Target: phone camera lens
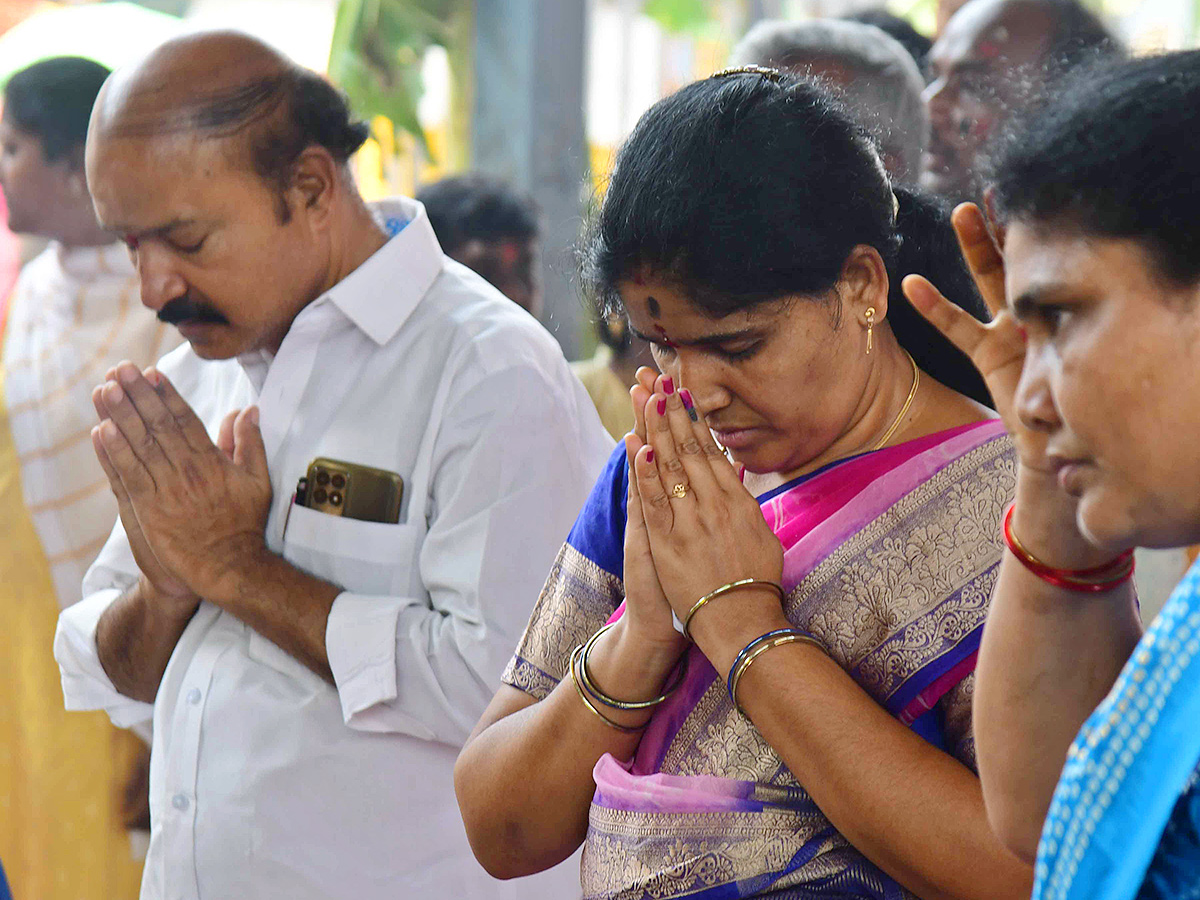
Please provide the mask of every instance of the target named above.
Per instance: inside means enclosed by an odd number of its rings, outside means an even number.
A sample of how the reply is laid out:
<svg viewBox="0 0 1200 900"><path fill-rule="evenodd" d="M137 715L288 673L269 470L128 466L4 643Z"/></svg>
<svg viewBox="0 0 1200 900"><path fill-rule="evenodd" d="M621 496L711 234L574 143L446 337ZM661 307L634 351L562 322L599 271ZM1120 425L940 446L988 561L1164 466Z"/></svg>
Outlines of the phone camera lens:
<svg viewBox="0 0 1200 900"><path fill-rule="evenodd" d="M330 484L330 476L328 472L324 470L320 470L317 475L316 480L319 485L324 486Z"/></svg>
<svg viewBox="0 0 1200 900"><path fill-rule="evenodd" d="M340 474L334 474L331 479L332 487L338 490L344 489L346 483L346 479L344 475Z"/></svg>
<svg viewBox="0 0 1200 900"><path fill-rule="evenodd" d="M332 491L329 495L329 501L332 506L339 506L342 502L342 495L337 491Z"/></svg>
<svg viewBox="0 0 1200 900"><path fill-rule="evenodd" d="M314 491L313 498L314 502L320 504L326 502L328 496L326 491L322 488L318 488Z"/></svg>

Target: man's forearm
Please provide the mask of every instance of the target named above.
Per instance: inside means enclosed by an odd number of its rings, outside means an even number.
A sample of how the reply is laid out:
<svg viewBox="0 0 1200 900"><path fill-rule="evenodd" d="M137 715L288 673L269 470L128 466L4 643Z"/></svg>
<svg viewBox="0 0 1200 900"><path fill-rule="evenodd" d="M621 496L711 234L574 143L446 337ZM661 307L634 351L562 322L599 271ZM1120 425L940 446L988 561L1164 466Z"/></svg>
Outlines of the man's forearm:
<svg viewBox="0 0 1200 900"><path fill-rule="evenodd" d="M224 586L208 599L276 644L304 665L332 684L334 680L328 659L325 638L329 615L335 599L342 592L340 588L295 567L279 555L264 550L249 563L240 564Z"/></svg>
<svg viewBox="0 0 1200 900"><path fill-rule="evenodd" d="M197 609L199 602L187 603L158 597L152 585L144 579L116 600L103 614L97 623L96 638L98 656L106 674L120 693L133 699L149 703L153 702L167 664L181 635Z"/></svg>

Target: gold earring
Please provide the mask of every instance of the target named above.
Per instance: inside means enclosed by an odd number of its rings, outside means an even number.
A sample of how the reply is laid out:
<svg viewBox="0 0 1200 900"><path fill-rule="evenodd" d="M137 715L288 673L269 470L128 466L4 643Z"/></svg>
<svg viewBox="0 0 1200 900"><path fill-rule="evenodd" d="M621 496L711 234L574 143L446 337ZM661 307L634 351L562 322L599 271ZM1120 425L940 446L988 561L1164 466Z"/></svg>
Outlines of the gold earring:
<svg viewBox="0 0 1200 900"><path fill-rule="evenodd" d="M867 339L866 352L868 355L872 352L874 319L876 312L874 307L869 307L865 313L867 325Z"/></svg>

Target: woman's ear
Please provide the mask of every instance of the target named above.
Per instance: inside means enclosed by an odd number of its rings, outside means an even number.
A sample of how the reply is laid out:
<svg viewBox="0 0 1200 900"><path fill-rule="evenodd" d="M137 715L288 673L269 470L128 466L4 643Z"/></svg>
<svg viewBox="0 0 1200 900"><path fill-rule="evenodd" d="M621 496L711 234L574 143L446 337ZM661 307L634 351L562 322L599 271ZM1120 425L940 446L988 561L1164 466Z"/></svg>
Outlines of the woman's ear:
<svg viewBox="0 0 1200 900"><path fill-rule="evenodd" d="M843 266L838 285L838 291L844 305L844 313L866 325L867 310L874 309L873 324L878 324L887 317L888 307L889 279L883 259L874 247L859 244L850 251Z"/></svg>

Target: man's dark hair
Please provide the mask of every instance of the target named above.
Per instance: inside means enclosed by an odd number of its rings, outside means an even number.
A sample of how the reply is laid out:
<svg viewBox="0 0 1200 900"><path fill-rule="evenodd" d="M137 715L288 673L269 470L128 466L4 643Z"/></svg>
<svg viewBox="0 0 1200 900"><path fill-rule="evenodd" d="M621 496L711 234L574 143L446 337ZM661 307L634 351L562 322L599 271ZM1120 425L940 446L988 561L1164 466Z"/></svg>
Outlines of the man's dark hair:
<svg viewBox="0 0 1200 900"><path fill-rule="evenodd" d="M604 199L586 237L582 263L583 282L600 315L623 310L617 286L643 268L678 287L695 306L716 318L784 297L805 296L818 303L830 296L855 245L873 246L886 262L890 285L888 318L899 341L930 375L960 391L988 403L986 390L964 356L927 325L903 295L899 282L914 271L949 286L946 295L981 318L983 305L968 276L944 208L909 189L892 188L870 138L832 97L812 83L790 75L741 74L709 78L689 85L655 104L640 120L619 152Z"/></svg>
<svg viewBox="0 0 1200 900"><path fill-rule="evenodd" d="M368 125L355 119L344 95L321 75L299 66L291 66L276 74L258 78L219 92L199 95L190 103L170 113L121 122L114 130L117 136L145 136L190 130L218 139L244 139L250 164L259 177L279 193L280 217L285 224L291 215L281 195L291 184L294 165L304 150L314 146L325 148L339 165L345 165L371 133Z"/></svg>
<svg viewBox="0 0 1200 900"><path fill-rule="evenodd" d="M93 60L80 57L65 56L43 60L13 74L4 87L3 118L14 127L37 138L47 161L56 161L74 152L81 152L85 142L92 108L102 85L111 71Z"/></svg>
<svg viewBox="0 0 1200 900"><path fill-rule="evenodd" d="M1181 285L1200 282L1200 206L1195 200L1200 164L1193 148L1200 129L1200 51L1192 50L1139 59L1088 71L1073 80L1052 100L1020 125L998 160L995 177L997 207L1002 217L1073 228L1088 235L1137 240L1149 251L1165 277Z"/></svg>
<svg viewBox="0 0 1200 900"><path fill-rule="evenodd" d="M1081 67L1108 60L1123 59L1127 53L1123 43L1109 28L1100 17L1087 8L1078 0L1047 0L1046 5L1056 18L1056 28L1049 45L1045 62L1047 70L1052 76L1058 76Z"/></svg>
<svg viewBox="0 0 1200 900"><path fill-rule="evenodd" d="M854 14L842 16L843 20L852 21L877 27L898 41L911 54L924 76L927 70L927 58L932 45L932 40L920 32L905 19L881 9L871 9Z"/></svg>
<svg viewBox="0 0 1200 900"><path fill-rule="evenodd" d="M466 243L473 240L489 243L504 240L531 241L539 235L538 210L534 200L515 191L502 181L477 174L447 177L423 188L415 198L425 205L430 223L444 252L452 256Z"/></svg>
<svg viewBox="0 0 1200 900"><path fill-rule="evenodd" d="M345 165L371 134L369 125L354 118L346 97L324 77L312 71L296 66L276 79L266 79L264 85L278 93L277 101L282 107L281 114L251 137L251 158L258 175L282 191L290 184L293 166L303 151L315 145L324 148L339 165Z"/></svg>

